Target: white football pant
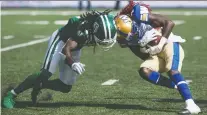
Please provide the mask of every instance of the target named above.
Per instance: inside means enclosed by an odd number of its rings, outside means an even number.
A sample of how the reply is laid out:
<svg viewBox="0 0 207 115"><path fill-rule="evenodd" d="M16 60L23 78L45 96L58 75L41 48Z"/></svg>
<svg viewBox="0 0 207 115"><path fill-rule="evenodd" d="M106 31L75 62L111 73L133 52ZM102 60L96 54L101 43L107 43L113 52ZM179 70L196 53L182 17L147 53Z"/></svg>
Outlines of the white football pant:
<svg viewBox="0 0 207 115"><path fill-rule="evenodd" d="M48 47L45 55L44 62L42 68L47 70L53 74L56 72L57 66L59 66L59 77L62 82L67 85L73 85L75 83L76 79L78 76L78 74L71 69L65 62L63 55L60 54L61 51L62 53L62 49L65 44L62 40L59 39L59 30L56 30L52 35L50 38L48 43ZM76 50L71 52L73 60L76 62L79 62L80 60L81 51L80 50Z"/></svg>

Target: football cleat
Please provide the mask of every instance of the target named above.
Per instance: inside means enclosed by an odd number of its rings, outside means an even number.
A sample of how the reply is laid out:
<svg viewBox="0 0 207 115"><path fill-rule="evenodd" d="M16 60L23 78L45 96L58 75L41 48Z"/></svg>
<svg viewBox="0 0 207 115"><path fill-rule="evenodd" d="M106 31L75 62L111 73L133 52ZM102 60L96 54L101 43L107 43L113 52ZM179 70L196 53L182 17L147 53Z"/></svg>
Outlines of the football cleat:
<svg viewBox="0 0 207 115"><path fill-rule="evenodd" d="M5 97L3 99L3 107L11 109L12 107L13 109L15 104L14 97L15 99L15 95L12 94L10 90Z"/></svg>
<svg viewBox="0 0 207 115"><path fill-rule="evenodd" d="M201 110L196 104L192 104L192 105L187 106L184 110L179 113L179 114L183 115L187 115L198 114L202 111Z"/></svg>

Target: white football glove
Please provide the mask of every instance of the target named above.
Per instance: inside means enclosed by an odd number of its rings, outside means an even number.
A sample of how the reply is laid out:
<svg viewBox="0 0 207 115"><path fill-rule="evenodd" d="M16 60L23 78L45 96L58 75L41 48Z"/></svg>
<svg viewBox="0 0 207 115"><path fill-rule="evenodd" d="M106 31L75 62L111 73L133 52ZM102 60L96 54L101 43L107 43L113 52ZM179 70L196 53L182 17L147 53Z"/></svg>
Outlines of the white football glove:
<svg viewBox="0 0 207 115"><path fill-rule="evenodd" d="M86 65L79 62L76 62L71 65L72 70L76 72L76 73L80 75L86 70L84 68L85 66Z"/></svg>
<svg viewBox="0 0 207 115"><path fill-rule="evenodd" d="M149 55L154 55L160 53L162 51L163 47L167 42L167 39L164 37L162 37L158 45L151 47L145 50L147 51L144 52L151 54Z"/></svg>
<svg viewBox="0 0 207 115"><path fill-rule="evenodd" d="M142 38L138 43L141 47L143 47L147 45L150 41L157 39L157 37L155 36L160 35L161 37L161 33L157 31L157 30L153 28L154 29L150 29L152 30L146 32Z"/></svg>

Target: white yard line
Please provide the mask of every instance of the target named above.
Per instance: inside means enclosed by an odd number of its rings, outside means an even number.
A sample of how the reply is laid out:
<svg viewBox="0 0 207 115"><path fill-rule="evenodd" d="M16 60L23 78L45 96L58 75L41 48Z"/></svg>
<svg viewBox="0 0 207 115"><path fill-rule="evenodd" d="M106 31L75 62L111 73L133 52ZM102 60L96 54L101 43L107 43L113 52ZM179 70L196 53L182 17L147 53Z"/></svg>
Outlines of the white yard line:
<svg viewBox="0 0 207 115"><path fill-rule="evenodd" d="M185 23L185 21L183 20L174 20L172 21L176 24L174 25L180 25Z"/></svg>
<svg viewBox="0 0 207 115"><path fill-rule="evenodd" d="M36 39L40 39L47 38L50 36L40 35L36 35L32 36Z"/></svg>
<svg viewBox="0 0 207 115"><path fill-rule="evenodd" d="M202 39L202 36L195 36L194 35L193 40L198 40Z"/></svg>
<svg viewBox="0 0 207 115"><path fill-rule="evenodd" d="M68 20L57 20L53 22L55 23L53 24L58 25L63 25L67 24Z"/></svg>
<svg viewBox="0 0 207 115"><path fill-rule="evenodd" d="M3 48L1 48L1 52L7 51L19 48L24 47L30 46L36 44L37 44L48 41L49 38L45 38L43 39L35 40L25 43L23 43L15 45L10 46Z"/></svg>
<svg viewBox="0 0 207 115"><path fill-rule="evenodd" d="M109 79L109 80L101 84L102 85L112 85L120 80L113 79Z"/></svg>
<svg viewBox="0 0 207 115"><path fill-rule="evenodd" d="M30 24L43 25L48 25L49 23L49 21L44 21L46 20L42 21L19 21L15 23L20 24L29 24L32 25Z"/></svg>
<svg viewBox="0 0 207 115"><path fill-rule="evenodd" d="M12 35L6 35L8 36L3 36L3 39L8 40L9 39L13 39L15 37Z"/></svg>
<svg viewBox="0 0 207 115"><path fill-rule="evenodd" d="M60 15L64 16L73 15L78 15L84 13L84 11L2 11L1 14L1 16L12 15L29 15L33 16L42 15ZM178 11L180 12L176 11L156 11L153 13L157 13L167 15L181 15L185 16L198 15L207 15L207 11ZM117 12L112 12L113 14L117 14Z"/></svg>

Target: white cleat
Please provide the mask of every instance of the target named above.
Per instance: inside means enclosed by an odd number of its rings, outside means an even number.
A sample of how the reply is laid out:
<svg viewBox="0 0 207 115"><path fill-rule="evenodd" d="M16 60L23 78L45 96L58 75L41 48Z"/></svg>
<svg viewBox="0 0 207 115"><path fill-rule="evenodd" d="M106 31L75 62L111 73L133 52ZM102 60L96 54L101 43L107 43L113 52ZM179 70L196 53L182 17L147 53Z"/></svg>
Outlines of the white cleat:
<svg viewBox="0 0 207 115"><path fill-rule="evenodd" d="M185 115L199 114L201 111L201 110L196 104L192 104L192 105L186 107L184 111L180 112L180 114Z"/></svg>

